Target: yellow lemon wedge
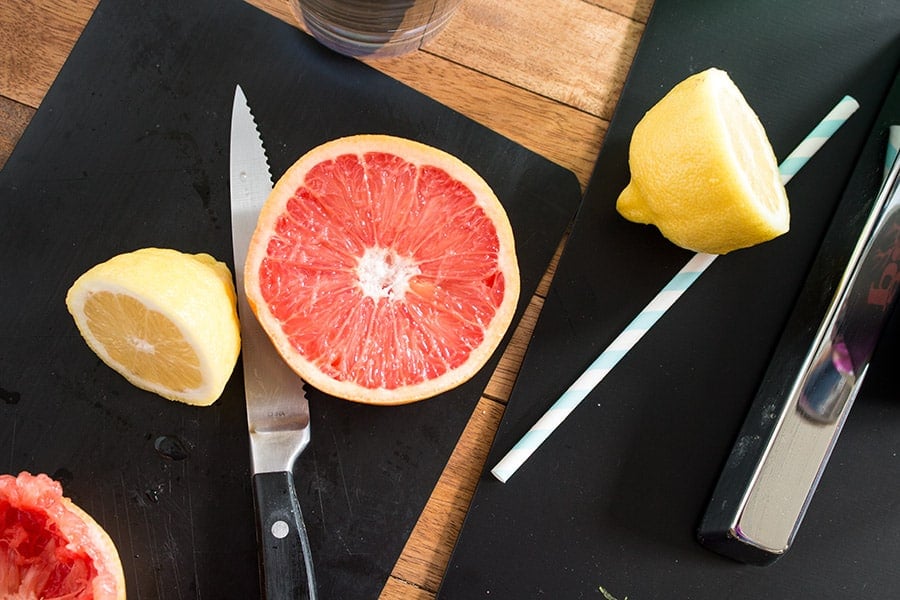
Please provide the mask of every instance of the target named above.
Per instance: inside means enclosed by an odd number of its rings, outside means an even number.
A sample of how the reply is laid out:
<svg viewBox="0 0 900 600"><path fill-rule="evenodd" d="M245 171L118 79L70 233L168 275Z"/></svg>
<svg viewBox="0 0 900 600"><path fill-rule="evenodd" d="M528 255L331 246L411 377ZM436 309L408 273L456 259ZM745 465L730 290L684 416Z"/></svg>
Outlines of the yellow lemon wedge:
<svg viewBox="0 0 900 600"><path fill-rule="evenodd" d="M788 199L779 175L776 159L762 124L738 88L725 71L711 68L684 79L647 112L636 126L629 147L630 182L617 199L616 209L626 219L639 223L655 225L666 238L679 246L698 252L721 254L762 243L787 232L790 224Z"/></svg>
<svg viewBox="0 0 900 600"><path fill-rule="evenodd" d="M234 285L228 267L207 254L190 255L172 249L146 248L117 256L88 270L73 283L66 296L67 307L87 345L108 365L137 387L156 393L165 398L207 407L220 396L234 368L240 349L240 336Z"/></svg>

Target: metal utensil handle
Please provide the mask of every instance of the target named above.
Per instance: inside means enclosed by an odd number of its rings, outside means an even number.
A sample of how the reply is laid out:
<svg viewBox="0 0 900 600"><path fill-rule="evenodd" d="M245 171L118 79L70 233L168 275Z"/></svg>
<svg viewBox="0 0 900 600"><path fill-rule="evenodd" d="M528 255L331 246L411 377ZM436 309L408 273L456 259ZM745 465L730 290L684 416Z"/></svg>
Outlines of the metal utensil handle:
<svg viewBox="0 0 900 600"><path fill-rule="evenodd" d="M884 268L895 269L894 257L885 268L882 258L900 253L900 160L895 160L878 194L844 272L799 371L783 378L766 375L709 503L698 532L701 543L719 553L747 563L768 564L785 554L791 545L866 374L877 339L890 313L896 288L893 276L888 290L882 284ZM872 292L889 292L872 313ZM771 362L779 369L785 358L777 351Z"/></svg>
<svg viewBox="0 0 900 600"><path fill-rule="evenodd" d="M317 600L314 570L308 537L294 485L292 472L266 472L253 475L254 500L257 518L257 532L260 550L260 572L262 597L267 600L291 600L300 599ZM302 555L302 561L295 560Z"/></svg>

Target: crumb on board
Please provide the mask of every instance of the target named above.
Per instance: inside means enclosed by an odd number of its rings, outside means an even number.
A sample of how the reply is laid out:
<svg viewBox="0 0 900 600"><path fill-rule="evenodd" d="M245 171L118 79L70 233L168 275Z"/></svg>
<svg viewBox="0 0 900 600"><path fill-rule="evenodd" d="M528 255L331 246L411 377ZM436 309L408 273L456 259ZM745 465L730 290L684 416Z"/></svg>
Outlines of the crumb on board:
<svg viewBox="0 0 900 600"><path fill-rule="evenodd" d="M599 590L606 600L619 600L615 597L602 586L598 586ZM627 595L621 600L628 600L628 599Z"/></svg>

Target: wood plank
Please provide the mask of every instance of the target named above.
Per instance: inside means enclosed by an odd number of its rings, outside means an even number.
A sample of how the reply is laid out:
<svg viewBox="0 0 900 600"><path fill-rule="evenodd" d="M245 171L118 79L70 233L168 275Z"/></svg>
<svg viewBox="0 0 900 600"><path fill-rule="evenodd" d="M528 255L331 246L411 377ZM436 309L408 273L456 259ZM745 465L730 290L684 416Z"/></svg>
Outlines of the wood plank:
<svg viewBox="0 0 900 600"><path fill-rule="evenodd" d="M583 188L587 183L608 125L606 120L573 107L564 105L493 76L474 71L451 60L425 52L418 52L407 56L369 61L370 65L398 80L410 84L422 93L484 125L494 131L568 169L575 173Z"/></svg>
<svg viewBox="0 0 900 600"><path fill-rule="evenodd" d="M6 5L0 16L0 95L36 109L56 77L96 6L99 0L73 0L65 2L49 2L37 3L32 0L3 0Z"/></svg>
<svg viewBox="0 0 900 600"><path fill-rule="evenodd" d="M285 22L299 27L297 20L290 6L290 0L244 0L249 3L263 10Z"/></svg>
<svg viewBox="0 0 900 600"><path fill-rule="evenodd" d="M567 236L563 237L551 262L527 308L515 330L485 390L484 395L505 404L511 396L514 384L529 344L541 310L553 279L559 259L564 248Z"/></svg>
<svg viewBox="0 0 900 600"><path fill-rule="evenodd" d="M610 119L643 31L643 24L613 12L580 0L531 0L527 2L510 2L506 0L470 0L462 4L444 32L427 45L427 50L453 62L539 94L605 119ZM537 21L534 14L545 15Z"/></svg>
<svg viewBox="0 0 900 600"><path fill-rule="evenodd" d="M392 578L407 582L413 582L429 592L436 592L440 584L488 453L490 445L503 413L504 406L484 397L478 403L462 435L443 472L392 573Z"/></svg>
<svg viewBox="0 0 900 600"><path fill-rule="evenodd" d="M473 70L468 66L433 53L436 39L422 50L399 57L363 60L369 65L426 95L575 173L583 188L587 183L608 124L605 119L523 88L517 84L491 74ZM285 0L248 0L254 5L288 23L300 26ZM495 64L491 71L502 74L505 64ZM465 4L482 5L486 0L466 0ZM491 57L482 57L480 62L491 61ZM493 45L492 40L486 40L485 46ZM599 13L603 9L592 7Z"/></svg>
<svg viewBox="0 0 900 600"><path fill-rule="evenodd" d="M585 1L605 9L630 18L645 25L648 18L653 4L653 0L585 0Z"/></svg>
<svg viewBox="0 0 900 600"><path fill-rule="evenodd" d="M543 298L536 295L532 299L510 340L506 350L500 360L485 390L484 395L504 404L508 401L511 394L535 326L544 302Z"/></svg>
<svg viewBox="0 0 900 600"><path fill-rule="evenodd" d="M33 108L0 96L0 121L4 124L0 132L0 170L5 165L16 144L36 111Z"/></svg>
<svg viewBox="0 0 900 600"><path fill-rule="evenodd" d="M392 576L388 578L386 584L379 597L382 600L432 600L436 597L436 592L423 589L419 585L398 579Z"/></svg>

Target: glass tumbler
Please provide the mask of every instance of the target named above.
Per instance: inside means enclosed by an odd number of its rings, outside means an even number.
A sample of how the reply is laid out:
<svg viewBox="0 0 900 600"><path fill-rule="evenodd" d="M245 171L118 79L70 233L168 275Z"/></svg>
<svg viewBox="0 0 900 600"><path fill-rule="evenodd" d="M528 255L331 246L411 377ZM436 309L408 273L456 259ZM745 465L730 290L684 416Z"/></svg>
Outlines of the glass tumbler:
<svg viewBox="0 0 900 600"><path fill-rule="evenodd" d="M415 50L439 33L449 21L462 0L291 0L292 9L314 37L324 45L342 54L355 57L373 57L394 56Z"/></svg>

